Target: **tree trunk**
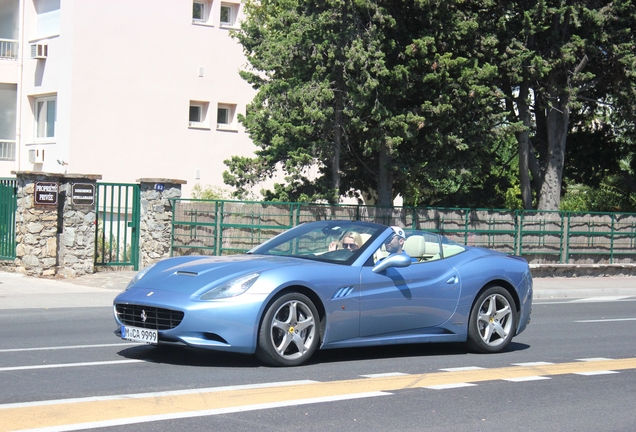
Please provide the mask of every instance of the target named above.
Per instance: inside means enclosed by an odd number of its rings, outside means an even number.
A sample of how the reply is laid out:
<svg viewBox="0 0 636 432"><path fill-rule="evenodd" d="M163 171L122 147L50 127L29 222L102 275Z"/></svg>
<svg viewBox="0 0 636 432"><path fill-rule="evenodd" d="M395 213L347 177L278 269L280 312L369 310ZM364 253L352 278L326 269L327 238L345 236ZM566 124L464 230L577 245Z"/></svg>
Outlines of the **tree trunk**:
<svg viewBox="0 0 636 432"><path fill-rule="evenodd" d="M332 189L334 192L334 197L340 197L340 185L341 181L340 164L340 158L342 146L343 124L344 96L346 89L344 78L344 69L345 57L344 53L346 45L346 31L348 23L348 12L349 2L345 0L342 4L341 12L342 16L339 40L340 46L336 47L337 53L337 59L334 70L335 76L335 96L334 129L333 131L334 143L332 162Z"/></svg>
<svg viewBox="0 0 636 432"><path fill-rule="evenodd" d="M393 178L391 170L391 155L390 155L386 145L381 145L379 152L379 166L378 185L377 189L378 193L378 200L377 205L382 206L392 206L393 202L392 190L393 188Z"/></svg>
<svg viewBox="0 0 636 432"><path fill-rule="evenodd" d="M569 123L571 94L569 93L571 78L581 72L585 67L589 59L585 54L571 75L567 70L565 76L566 85L562 87L564 89L561 94L551 97L547 117L546 127L547 131L547 157L541 189L538 210L559 210L563 171L565 159L565 152ZM555 88L555 81L559 79L557 75L552 75L548 88Z"/></svg>
<svg viewBox="0 0 636 432"><path fill-rule="evenodd" d="M565 150L569 120L569 96L564 95L560 98L552 98L554 105L550 107L547 117L547 157L545 162L545 166L543 180L541 186L538 210L559 210L563 170L564 166Z"/></svg>
<svg viewBox="0 0 636 432"><path fill-rule="evenodd" d="M532 209L532 197L531 180L529 174L530 139L529 139L531 124L531 115L528 103L528 84L524 83L520 87L517 106L519 111L519 116L522 121L525 129L517 135L519 150L519 171L521 194L523 206L524 209Z"/></svg>
<svg viewBox="0 0 636 432"><path fill-rule="evenodd" d="M340 166L340 157L342 146L342 133L343 111L344 106L343 99L343 93L341 89L337 89L335 97L336 101L335 105L334 128L334 143L332 163L332 188L336 197L340 196L340 183L341 179Z"/></svg>

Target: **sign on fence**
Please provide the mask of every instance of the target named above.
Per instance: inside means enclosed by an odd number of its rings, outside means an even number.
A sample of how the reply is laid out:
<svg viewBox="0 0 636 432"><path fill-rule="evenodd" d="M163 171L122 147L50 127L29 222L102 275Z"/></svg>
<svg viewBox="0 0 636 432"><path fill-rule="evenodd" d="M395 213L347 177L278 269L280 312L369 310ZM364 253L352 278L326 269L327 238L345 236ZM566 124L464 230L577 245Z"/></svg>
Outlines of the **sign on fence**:
<svg viewBox="0 0 636 432"><path fill-rule="evenodd" d="M59 191L59 182L35 182L34 201L36 205L56 205L58 201Z"/></svg>
<svg viewBox="0 0 636 432"><path fill-rule="evenodd" d="M88 183L73 183L72 186L72 201L73 205L93 205L95 201L95 185Z"/></svg>

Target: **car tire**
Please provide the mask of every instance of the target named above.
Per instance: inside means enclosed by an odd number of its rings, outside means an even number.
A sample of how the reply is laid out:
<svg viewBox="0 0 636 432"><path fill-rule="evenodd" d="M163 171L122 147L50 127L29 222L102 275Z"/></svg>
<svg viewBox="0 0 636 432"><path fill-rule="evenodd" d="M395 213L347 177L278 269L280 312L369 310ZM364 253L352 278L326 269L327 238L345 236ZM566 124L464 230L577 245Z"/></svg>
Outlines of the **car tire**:
<svg viewBox="0 0 636 432"><path fill-rule="evenodd" d="M316 350L320 342L319 319L317 309L309 298L299 293L288 293L277 298L266 310L260 325L256 354L259 359L268 365L277 366L297 366L306 362Z"/></svg>
<svg viewBox="0 0 636 432"><path fill-rule="evenodd" d="M470 315L468 329L468 344L471 349L480 353L493 353L500 352L505 349L515 335L517 324L517 314L514 302L509 292L500 286L493 286L486 289L474 302Z"/></svg>

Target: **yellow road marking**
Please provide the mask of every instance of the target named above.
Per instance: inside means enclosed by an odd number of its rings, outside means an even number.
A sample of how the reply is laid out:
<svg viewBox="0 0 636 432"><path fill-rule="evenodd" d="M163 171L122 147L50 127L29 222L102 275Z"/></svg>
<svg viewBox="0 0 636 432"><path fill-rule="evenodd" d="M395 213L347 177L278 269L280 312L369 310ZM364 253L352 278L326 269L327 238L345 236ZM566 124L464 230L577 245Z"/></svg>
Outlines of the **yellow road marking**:
<svg viewBox="0 0 636 432"><path fill-rule="evenodd" d="M610 370L614 371L636 369L636 358L621 359L526 366L516 366L500 368L379 377L272 387L215 391L203 391L199 393L156 395L132 398L125 396L107 400L75 400L71 402L58 403L49 400L46 404L13 407L9 405L0 405L0 430L7 431L48 427L61 427L81 423L132 419L136 417L194 413L202 411L263 404L288 403L297 399L326 398L377 392L389 392L407 389L462 383L470 383L536 376L549 376Z"/></svg>

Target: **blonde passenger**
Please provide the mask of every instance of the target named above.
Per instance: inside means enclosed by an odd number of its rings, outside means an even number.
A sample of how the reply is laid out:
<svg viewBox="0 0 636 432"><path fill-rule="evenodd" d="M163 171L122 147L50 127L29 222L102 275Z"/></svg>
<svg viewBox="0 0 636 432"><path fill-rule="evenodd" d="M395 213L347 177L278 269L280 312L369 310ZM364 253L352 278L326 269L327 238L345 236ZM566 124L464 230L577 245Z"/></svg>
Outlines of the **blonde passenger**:
<svg viewBox="0 0 636 432"><path fill-rule="evenodd" d="M354 252L360 248L364 243L360 234L356 232L350 231L343 235L340 242L331 242L329 246L329 251L332 251L340 249L347 249Z"/></svg>

